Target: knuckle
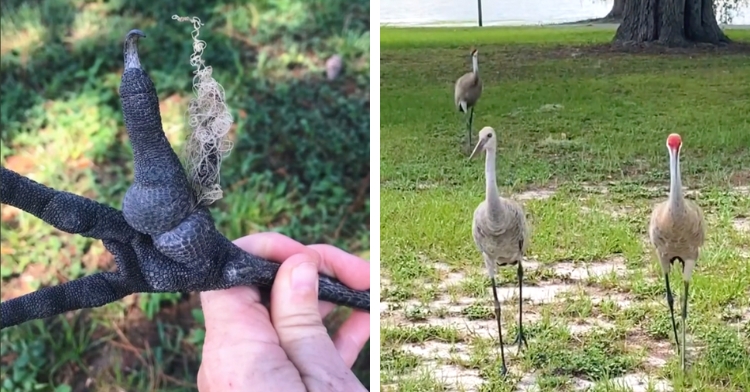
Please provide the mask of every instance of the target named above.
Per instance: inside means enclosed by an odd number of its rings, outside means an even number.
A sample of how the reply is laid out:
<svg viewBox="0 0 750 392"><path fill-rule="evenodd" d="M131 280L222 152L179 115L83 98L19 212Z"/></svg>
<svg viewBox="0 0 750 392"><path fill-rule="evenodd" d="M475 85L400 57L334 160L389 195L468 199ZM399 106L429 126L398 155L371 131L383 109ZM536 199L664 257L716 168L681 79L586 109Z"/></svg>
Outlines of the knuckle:
<svg viewBox="0 0 750 392"><path fill-rule="evenodd" d="M287 329L295 329L308 331L321 330L326 334L326 331L319 314L317 312L317 308L285 315L277 321L277 327Z"/></svg>

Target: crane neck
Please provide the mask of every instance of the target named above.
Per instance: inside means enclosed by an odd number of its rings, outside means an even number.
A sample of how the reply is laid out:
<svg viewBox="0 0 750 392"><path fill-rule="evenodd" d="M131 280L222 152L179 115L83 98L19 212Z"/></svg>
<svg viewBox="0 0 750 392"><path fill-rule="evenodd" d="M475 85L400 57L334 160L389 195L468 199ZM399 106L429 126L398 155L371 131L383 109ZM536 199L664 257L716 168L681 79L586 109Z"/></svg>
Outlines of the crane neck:
<svg viewBox="0 0 750 392"><path fill-rule="evenodd" d="M680 155L679 150L670 150L670 182L669 203L671 207L681 207L684 203L684 199L683 195L681 177L679 155Z"/></svg>
<svg viewBox="0 0 750 392"><path fill-rule="evenodd" d="M477 74L478 76L479 70L478 61L478 57L474 56L472 58L472 67L473 73Z"/></svg>
<svg viewBox="0 0 750 392"><path fill-rule="evenodd" d="M489 216L491 217L498 216L498 213L501 209L497 184L496 179L496 151L492 149L488 149L486 153L485 171L486 181L486 201L490 212Z"/></svg>

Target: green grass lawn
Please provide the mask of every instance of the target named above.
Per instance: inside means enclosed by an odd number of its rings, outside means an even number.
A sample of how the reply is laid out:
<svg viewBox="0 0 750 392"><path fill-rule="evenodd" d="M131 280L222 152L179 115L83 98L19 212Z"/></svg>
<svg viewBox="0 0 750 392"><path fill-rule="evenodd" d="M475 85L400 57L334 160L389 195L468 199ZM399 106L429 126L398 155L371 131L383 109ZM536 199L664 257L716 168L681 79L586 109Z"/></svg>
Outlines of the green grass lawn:
<svg viewBox="0 0 750 392"><path fill-rule="evenodd" d="M122 49L124 34L136 27L148 35L138 43L141 61L156 86L165 134L179 154L189 129L185 115L192 92L192 24L175 22L171 16L199 17L203 23L199 37L206 45L202 57L224 89L227 104L234 119L229 135L234 147L221 166L221 183L225 196L210 207L219 231L231 239L261 231L278 231L304 243L331 243L354 253L368 252L369 240L369 168L369 2L340 0L288 1L186 1L170 6L151 1L114 2L47 0L32 2L9 0L2 3L2 28L0 44L0 164L48 186L75 193L120 208L125 192L132 182L132 155L122 117L118 90L123 66ZM0 392L51 391L194 391L205 329L198 293L186 294L135 294L107 306L34 321L3 330L0 336ZM101 242L60 232L31 215L4 205L1 213L0 286L3 301L50 285L113 268L114 264ZM331 81L324 78L325 60L334 53L341 55L346 68L338 79ZM364 349L353 371L369 386L369 350ZM327 319L331 331L347 316L343 308Z"/></svg>
<svg viewBox="0 0 750 392"><path fill-rule="evenodd" d="M620 52L608 48L614 31L597 28L523 28L381 28L381 380L384 390L417 391L458 390L509 391L519 390L564 391L626 391L630 390L723 391L750 390L750 94L750 54L738 49L655 50ZM510 370L508 379L500 378L499 352L490 283L471 236L472 212L484 197L483 158L467 161L465 121L453 106L453 83L471 67L469 52L476 45L485 90L475 112L473 142L482 126L492 126L498 134L497 180L502 194L522 201L533 229L526 263L523 316L530 346L518 356L515 347L505 350ZM682 376L673 341L661 272L647 239L647 224L653 204L666 198L669 173L665 138L673 131L683 136L682 166L684 186L704 210L708 226L707 240L691 285L688 322L689 374ZM503 305L503 327L506 344L515 338L518 308L515 269L502 270L498 282ZM683 291L677 270L671 276L678 304ZM730 38L750 42L749 31L729 30Z"/></svg>

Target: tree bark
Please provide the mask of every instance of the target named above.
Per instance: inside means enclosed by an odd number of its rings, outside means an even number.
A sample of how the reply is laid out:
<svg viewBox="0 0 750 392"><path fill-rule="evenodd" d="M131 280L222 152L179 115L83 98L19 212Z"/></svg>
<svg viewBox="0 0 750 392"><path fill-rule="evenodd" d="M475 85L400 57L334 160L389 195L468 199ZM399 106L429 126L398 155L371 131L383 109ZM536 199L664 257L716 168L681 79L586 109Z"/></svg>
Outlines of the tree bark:
<svg viewBox="0 0 750 392"><path fill-rule="evenodd" d="M611 10L603 19L612 19L620 21L623 17L625 8L625 0L614 0L613 6Z"/></svg>
<svg viewBox="0 0 750 392"><path fill-rule="evenodd" d="M729 43L730 41L719 27L713 7L713 0L628 0L624 5L624 15L615 35L614 42L632 43L655 42L669 46L681 46L692 43L709 43L714 44Z"/></svg>

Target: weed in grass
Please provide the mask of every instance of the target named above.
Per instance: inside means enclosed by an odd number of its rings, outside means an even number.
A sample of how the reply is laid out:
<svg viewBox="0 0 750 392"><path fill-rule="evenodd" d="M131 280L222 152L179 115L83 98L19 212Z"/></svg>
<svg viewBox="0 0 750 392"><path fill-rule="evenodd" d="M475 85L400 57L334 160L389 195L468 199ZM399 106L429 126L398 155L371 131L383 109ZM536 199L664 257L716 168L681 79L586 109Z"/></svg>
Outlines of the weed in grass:
<svg viewBox="0 0 750 392"><path fill-rule="evenodd" d="M408 308L405 312L405 316L408 320L413 322L418 321L422 321L426 320L429 314L429 309L421 306L415 306Z"/></svg>
<svg viewBox="0 0 750 392"><path fill-rule="evenodd" d="M562 333L558 341L541 344L529 351L527 358L533 368L544 369L547 373L559 375L567 375L593 381L601 380L607 377L616 377L624 374L636 364L635 359L629 356L611 340L607 339L607 333L595 330L583 336L581 340L574 343L572 351L569 342L570 337Z"/></svg>
<svg viewBox="0 0 750 392"><path fill-rule="evenodd" d="M434 340L446 342L455 342L461 340L461 338L455 329L438 326L416 326L407 328L381 327L381 337L385 339L406 343L420 343L429 340Z"/></svg>
<svg viewBox="0 0 750 392"><path fill-rule="evenodd" d="M473 304L463 309L463 313L469 320L484 319L494 319L495 317L494 309L490 307L486 306L482 306L477 304Z"/></svg>
<svg viewBox="0 0 750 392"><path fill-rule="evenodd" d="M570 295L563 303L561 311L558 315L565 317L570 317L578 319L584 319L590 317L593 311L593 304L591 298L586 295L584 291L578 294L580 295ZM561 298L565 300L566 295L562 295Z"/></svg>
<svg viewBox="0 0 750 392"><path fill-rule="evenodd" d="M397 376L402 390L516 390L566 391L578 390L615 391L639 390L734 391L746 389L748 333L740 320L750 320L750 282L750 232L743 229L750 204L747 169L750 165L750 124L738 113L749 112L742 87L750 82L746 54L727 51L615 52L605 47L615 32L604 28L487 28L381 29L381 273L389 278L382 288L391 310L382 317L389 330L380 337L384 348L410 347L401 334L414 333L399 304L421 299L425 317L414 324L438 327L441 335L455 334L460 340L451 341L421 332L418 345L440 344L454 355L446 360L428 350L413 352L415 366ZM510 377L499 377L499 354L488 280L471 238L471 212L485 195L482 165L467 161L461 151L465 136L464 125L451 106L453 80L466 68L465 53L472 45L481 49L485 90L475 113L475 124L492 126L498 134L497 178L501 194L522 202L533 230L526 265L523 312L529 347L519 356L509 349ZM688 325L690 375L680 376L665 297L663 277L647 239L648 214L655 203L666 198L668 175L663 140L671 131L678 131L690 148L683 151L682 170L688 196L703 207L709 227L707 241L692 281ZM514 337L518 310L514 271L501 271L498 280L503 310L504 340ZM734 40L750 41L747 30L729 30ZM381 369L382 378L396 380L388 369ZM678 270L671 279L679 282Z"/></svg>
<svg viewBox="0 0 750 392"><path fill-rule="evenodd" d="M419 357L405 352L402 350L393 348L389 350L385 349L381 351L381 369L387 369L389 374L393 376L397 376L405 374L417 367L420 362ZM389 381L387 378L380 381L384 383Z"/></svg>
<svg viewBox="0 0 750 392"><path fill-rule="evenodd" d="M603 316L610 320L616 320L622 309L614 300L608 299L604 299L599 306L600 311Z"/></svg>
<svg viewBox="0 0 750 392"><path fill-rule="evenodd" d="M535 385L542 391L562 391L567 390L571 382L569 377L561 376L542 376L537 379L533 379Z"/></svg>

